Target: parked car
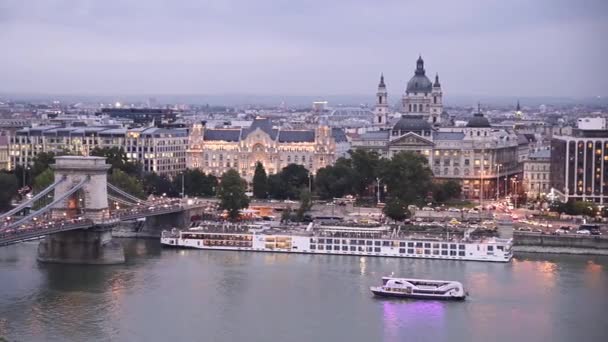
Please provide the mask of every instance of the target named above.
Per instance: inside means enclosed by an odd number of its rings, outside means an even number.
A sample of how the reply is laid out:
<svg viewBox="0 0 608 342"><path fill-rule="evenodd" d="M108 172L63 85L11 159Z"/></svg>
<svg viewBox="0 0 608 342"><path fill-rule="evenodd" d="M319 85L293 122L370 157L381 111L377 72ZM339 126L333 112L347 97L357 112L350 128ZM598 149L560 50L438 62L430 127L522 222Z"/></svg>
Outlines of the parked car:
<svg viewBox="0 0 608 342"><path fill-rule="evenodd" d="M461 212L461 210L457 208L449 208L448 211L451 212Z"/></svg>
<svg viewBox="0 0 608 342"><path fill-rule="evenodd" d="M591 232L588 230L584 229L582 230L577 230L576 234L577 232L577 234L586 235L591 235Z"/></svg>
<svg viewBox="0 0 608 342"><path fill-rule="evenodd" d="M422 208L422 211L433 211L435 210L431 207L426 206Z"/></svg>

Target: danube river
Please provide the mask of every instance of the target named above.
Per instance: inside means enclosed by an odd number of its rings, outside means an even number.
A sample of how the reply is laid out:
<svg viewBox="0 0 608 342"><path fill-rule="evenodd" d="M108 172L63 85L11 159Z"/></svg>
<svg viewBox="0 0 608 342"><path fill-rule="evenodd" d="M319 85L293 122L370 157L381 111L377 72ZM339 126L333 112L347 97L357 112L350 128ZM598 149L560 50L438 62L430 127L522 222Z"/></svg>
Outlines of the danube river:
<svg viewBox="0 0 608 342"><path fill-rule="evenodd" d="M342 256L320 256L189 250L161 249L157 240L123 240L129 263L121 266L75 266L38 264L35 259L37 243L30 243L0 248L0 336L10 341L507 341L608 341L608 257L581 256L523 255L506 264L493 263ZM388 300L374 299L369 291L369 286L379 284L381 276L393 273L400 276L457 280L463 282L471 297L464 302Z"/></svg>

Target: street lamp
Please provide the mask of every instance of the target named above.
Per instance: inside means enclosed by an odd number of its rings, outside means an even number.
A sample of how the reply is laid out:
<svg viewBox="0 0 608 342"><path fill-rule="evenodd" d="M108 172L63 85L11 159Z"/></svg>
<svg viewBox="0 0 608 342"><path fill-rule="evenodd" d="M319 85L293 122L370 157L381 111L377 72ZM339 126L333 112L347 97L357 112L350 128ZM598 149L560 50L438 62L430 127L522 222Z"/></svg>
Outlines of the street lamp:
<svg viewBox="0 0 608 342"><path fill-rule="evenodd" d="M503 164L498 164L496 165L497 169L496 186L496 199L498 202L499 198L499 188L500 190L499 183L500 173L500 169L502 165Z"/></svg>
<svg viewBox="0 0 608 342"><path fill-rule="evenodd" d="M382 179L378 177L376 178L377 184L377 203L379 204L381 203L380 196L380 182Z"/></svg>

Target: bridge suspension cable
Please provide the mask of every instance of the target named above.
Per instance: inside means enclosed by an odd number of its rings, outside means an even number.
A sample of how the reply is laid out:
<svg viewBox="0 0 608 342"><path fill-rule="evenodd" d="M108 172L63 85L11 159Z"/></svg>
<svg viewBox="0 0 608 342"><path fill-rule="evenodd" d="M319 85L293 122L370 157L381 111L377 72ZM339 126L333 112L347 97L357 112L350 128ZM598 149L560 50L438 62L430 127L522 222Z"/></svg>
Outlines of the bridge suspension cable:
<svg viewBox="0 0 608 342"><path fill-rule="evenodd" d="M0 215L0 220L13 215L17 213L44 196L54 189L58 184L64 181L67 178L64 176L57 181L47 187L27 201L23 202L16 207L9 211Z"/></svg>
<svg viewBox="0 0 608 342"><path fill-rule="evenodd" d="M55 199L48 205L36 211L13 223L9 225L6 229L18 226L21 224L26 222L40 215L45 213L58 203L62 201L74 193L81 188L82 188L85 183L90 179L87 177L82 180L77 184L59 197Z"/></svg>
<svg viewBox="0 0 608 342"><path fill-rule="evenodd" d="M122 204L126 206L130 206L134 205L134 203L111 195L108 195L108 199L115 202Z"/></svg>
<svg viewBox="0 0 608 342"><path fill-rule="evenodd" d="M147 202L136 197L124 191L108 182L107 185L108 188L123 196L124 197L133 201L136 203L139 203L146 204Z"/></svg>

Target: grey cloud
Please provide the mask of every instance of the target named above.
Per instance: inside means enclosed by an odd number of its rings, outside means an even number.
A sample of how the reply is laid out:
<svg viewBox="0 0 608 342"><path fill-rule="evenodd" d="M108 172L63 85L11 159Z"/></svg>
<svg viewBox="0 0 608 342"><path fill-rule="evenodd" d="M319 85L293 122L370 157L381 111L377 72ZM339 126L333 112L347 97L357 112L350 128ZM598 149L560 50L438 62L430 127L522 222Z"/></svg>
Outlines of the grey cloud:
<svg viewBox="0 0 608 342"><path fill-rule="evenodd" d="M392 92L400 92L411 75L418 52L424 55L429 73L439 72L447 92L455 94L586 96L605 95L608 84L606 63L602 60L608 49L602 42L608 32L608 6L605 1L544 0L478 1L389 1L335 0L331 1L245 0L181 1L147 0L98 1L40 0L0 0L0 67L0 91L23 91L61 93L123 92L128 93L208 93L321 94L373 93L379 72L384 72Z"/></svg>

